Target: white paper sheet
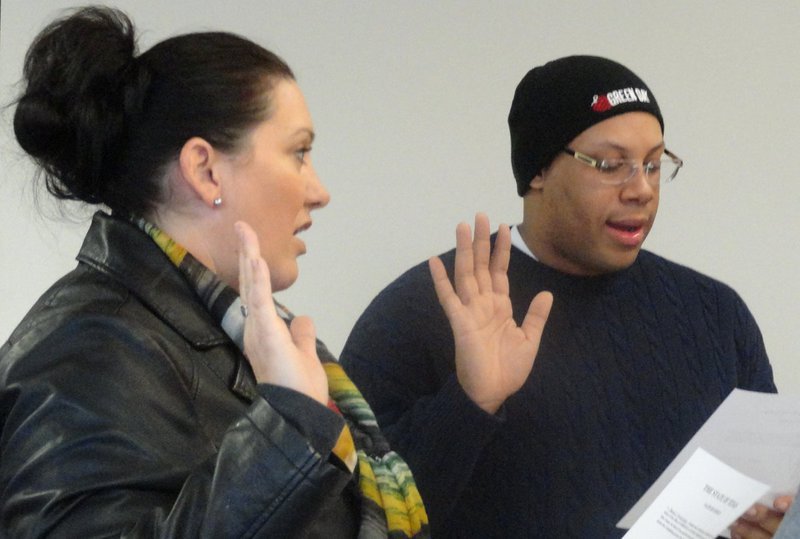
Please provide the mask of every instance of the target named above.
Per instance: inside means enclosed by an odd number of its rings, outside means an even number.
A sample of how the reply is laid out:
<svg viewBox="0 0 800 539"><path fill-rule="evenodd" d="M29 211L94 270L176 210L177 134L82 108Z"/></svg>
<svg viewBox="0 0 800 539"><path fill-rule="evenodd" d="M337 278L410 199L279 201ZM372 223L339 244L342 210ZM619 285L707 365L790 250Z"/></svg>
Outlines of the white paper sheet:
<svg viewBox="0 0 800 539"><path fill-rule="evenodd" d="M616 526L630 529L700 446L721 461L745 475L771 487L758 501L770 506L775 496L795 493L800 485L800 396L761 393L734 389L656 481Z"/></svg>
<svg viewBox="0 0 800 539"><path fill-rule="evenodd" d="M714 457L702 449L697 449L686 463L636 522L624 538L629 539L714 539L720 534L741 514L769 490L769 486L747 477Z"/></svg>

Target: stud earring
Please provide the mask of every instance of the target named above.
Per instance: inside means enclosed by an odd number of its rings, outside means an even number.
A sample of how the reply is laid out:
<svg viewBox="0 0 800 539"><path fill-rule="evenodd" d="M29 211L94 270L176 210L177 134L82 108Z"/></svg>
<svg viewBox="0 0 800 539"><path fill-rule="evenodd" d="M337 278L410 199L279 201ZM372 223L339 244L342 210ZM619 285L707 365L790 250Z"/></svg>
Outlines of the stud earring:
<svg viewBox="0 0 800 539"><path fill-rule="evenodd" d="M213 205L214 207L218 207L221 206L222 202L222 198L220 197L218 197L213 200Z"/></svg>

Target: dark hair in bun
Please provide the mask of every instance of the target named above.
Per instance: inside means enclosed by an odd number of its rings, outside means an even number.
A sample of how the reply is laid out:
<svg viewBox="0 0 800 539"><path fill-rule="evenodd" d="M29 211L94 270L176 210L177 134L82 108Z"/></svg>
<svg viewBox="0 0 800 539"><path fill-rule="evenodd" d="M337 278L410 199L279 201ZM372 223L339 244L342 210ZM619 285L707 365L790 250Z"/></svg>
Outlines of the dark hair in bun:
<svg viewBox="0 0 800 539"><path fill-rule="evenodd" d="M279 57L247 39L230 33L212 32L186 34L162 41L138 57L133 23L121 10L89 6L51 23L37 36L26 55L23 73L24 89L15 110L14 129L19 144L41 167L48 191L57 197L105 205L115 210L146 216L163 198L165 190L161 180L167 165L176 158L185 141L197 135L222 151L233 151L251 126L270 117L269 91L277 80L295 78L291 70Z"/></svg>

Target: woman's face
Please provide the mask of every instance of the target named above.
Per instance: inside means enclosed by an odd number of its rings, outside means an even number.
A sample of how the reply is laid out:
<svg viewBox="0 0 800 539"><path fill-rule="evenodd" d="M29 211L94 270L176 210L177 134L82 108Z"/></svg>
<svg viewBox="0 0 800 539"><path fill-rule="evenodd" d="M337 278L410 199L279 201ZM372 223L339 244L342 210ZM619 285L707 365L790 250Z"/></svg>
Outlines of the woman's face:
<svg viewBox="0 0 800 539"><path fill-rule="evenodd" d="M289 287L298 277L297 257L306 252L306 245L297 235L311 226L311 211L326 206L330 199L329 194L320 181L311 163L310 152L314 137L313 124L303 96L297 84L291 80L280 80L271 91L272 114L268 119L256 125L244 142L243 148L225 160L221 168L221 192L223 203L219 209L226 213L226 231L223 235L229 238L229 245L223 246L223 252L229 255L215 264L220 277L227 282L238 286L238 261L233 223L240 220L250 225L258 235L261 252L270 270L272 287L275 292Z"/></svg>

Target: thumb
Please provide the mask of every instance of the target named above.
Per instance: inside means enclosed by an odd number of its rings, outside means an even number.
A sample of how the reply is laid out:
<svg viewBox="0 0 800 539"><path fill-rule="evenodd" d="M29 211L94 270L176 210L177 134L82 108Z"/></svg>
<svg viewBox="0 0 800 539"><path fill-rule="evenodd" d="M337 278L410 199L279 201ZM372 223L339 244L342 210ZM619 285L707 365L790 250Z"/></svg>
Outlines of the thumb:
<svg viewBox="0 0 800 539"><path fill-rule="evenodd" d="M537 294L531 302L527 313L521 327L528 340L533 341L538 349L538 347L544 327L549 315L553 302L553 295L548 291L544 291Z"/></svg>

